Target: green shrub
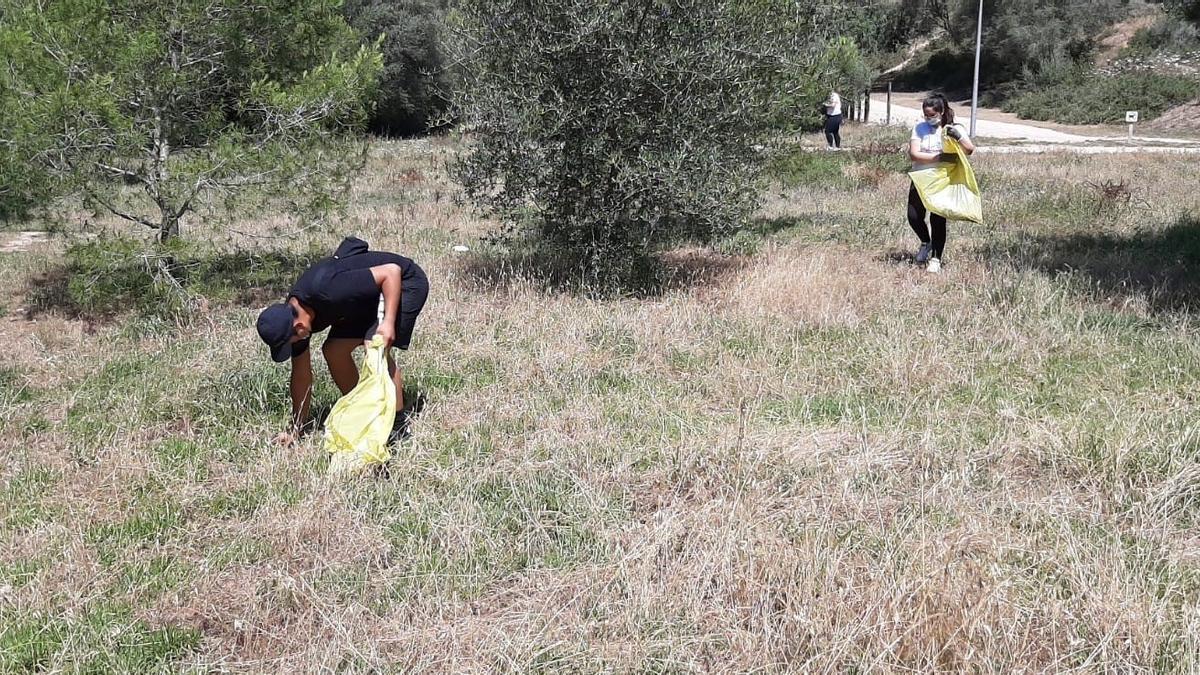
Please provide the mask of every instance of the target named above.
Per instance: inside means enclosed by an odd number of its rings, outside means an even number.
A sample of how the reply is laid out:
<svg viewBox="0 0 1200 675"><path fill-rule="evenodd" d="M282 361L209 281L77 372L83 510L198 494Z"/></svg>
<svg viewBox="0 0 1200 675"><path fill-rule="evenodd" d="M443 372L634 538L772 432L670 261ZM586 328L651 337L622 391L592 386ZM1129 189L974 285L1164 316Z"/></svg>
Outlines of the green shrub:
<svg viewBox="0 0 1200 675"><path fill-rule="evenodd" d="M981 70L990 85L1019 80L1031 80L1039 78L1047 67L1056 68L1064 64L1088 64L1094 51L1096 37L1114 23L1128 17L1130 12L1127 0L990 0L984 4L984 25ZM971 50L978 4L972 0L954 3L955 25L967 27L962 32L962 47Z"/></svg>
<svg viewBox="0 0 1200 675"><path fill-rule="evenodd" d="M1200 24L1200 0L1164 0L1163 5L1169 12L1194 24Z"/></svg>
<svg viewBox="0 0 1200 675"><path fill-rule="evenodd" d="M1167 52L1180 53L1200 50L1200 30L1196 25L1180 21L1170 16L1164 16L1148 27L1138 30L1120 54L1122 58L1150 56L1157 52Z"/></svg>
<svg viewBox="0 0 1200 675"><path fill-rule="evenodd" d="M132 238L105 238L71 245L66 252L65 297L60 299L71 309L79 313L94 314L115 314L134 309L139 314L166 315L175 312L180 306L169 285L156 279L157 263L166 259L147 251L145 244Z"/></svg>
<svg viewBox="0 0 1200 675"><path fill-rule="evenodd" d="M321 256L323 252L289 253L273 251L240 251L217 253L198 245L176 240L166 245L151 244L131 237L107 236L71 244L66 251L64 265L46 277L34 291L32 300L35 307L43 309L60 309L79 315L113 315L131 312L141 316L176 319L195 295L217 301L256 305L280 299L303 270Z"/></svg>
<svg viewBox="0 0 1200 675"><path fill-rule="evenodd" d="M896 76L895 83L900 90L955 90L970 86L973 78L974 57L971 51L948 45L924 54L918 54L910 64Z"/></svg>
<svg viewBox="0 0 1200 675"><path fill-rule="evenodd" d="M446 0L346 0L342 10L349 23L370 43L382 36L383 71L369 120L370 129L375 133L388 136L420 134L446 111L447 69L444 64L439 39L439 27L446 11Z"/></svg>
<svg viewBox="0 0 1200 675"><path fill-rule="evenodd" d="M1146 73L1125 73L1117 75L1093 74L1055 84L1045 88L1021 93L1005 102L1003 109L1025 119L1048 120L1072 124L1122 123L1126 110L1140 110L1143 120L1153 119L1170 108L1188 101L1200 94L1200 82L1187 77Z"/></svg>
<svg viewBox="0 0 1200 675"><path fill-rule="evenodd" d="M756 206L761 158L752 147L764 141L781 96L784 71L807 53L819 53L826 46L805 23L817 3L755 3L697 0L663 3L597 3L584 0L533 4L511 0L463 0L456 12L466 80L457 107L473 138L470 149L453 171L469 199L507 223L511 241L534 241L547 252L544 257L576 260L587 285L616 290L659 250L682 243L712 241L744 224Z"/></svg>

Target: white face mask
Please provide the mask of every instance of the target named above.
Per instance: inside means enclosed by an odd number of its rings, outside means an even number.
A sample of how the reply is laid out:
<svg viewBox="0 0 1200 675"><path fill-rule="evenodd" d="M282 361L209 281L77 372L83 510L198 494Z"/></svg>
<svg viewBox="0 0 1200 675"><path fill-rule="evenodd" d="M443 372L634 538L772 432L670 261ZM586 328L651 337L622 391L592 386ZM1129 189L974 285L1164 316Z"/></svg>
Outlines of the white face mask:
<svg viewBox="0 0 1200 675"><path fill-rule="evenodd" d="M941 121L941 115L936 115L934 116L929 116L925 117L925 121L930 125L935 127L940 125Z"/></svg>

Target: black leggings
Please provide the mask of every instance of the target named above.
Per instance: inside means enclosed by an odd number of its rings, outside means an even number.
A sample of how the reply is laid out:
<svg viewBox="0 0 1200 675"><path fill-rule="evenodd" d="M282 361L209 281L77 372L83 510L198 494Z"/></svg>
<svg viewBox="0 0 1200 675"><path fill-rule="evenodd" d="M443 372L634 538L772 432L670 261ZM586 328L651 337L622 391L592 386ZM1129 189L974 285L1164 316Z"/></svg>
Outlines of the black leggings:
<svg viewBox="0 0 1200 675"><path fill-rule="evenodd" d="M919 238L924 243L931 243L931 257L941 259L947 236L947 222L945 217L933 213L929 213L929 223L932 227L932 240L930 236L930 230L925 221L927 211L914 185L911 185L908 197L907 216L910 225Z"/></svg>
<svg viewBox="0 0 1200 675"><path fill-rule="evenodd" d="M842 123L842 115L830 115L826 117L824 130L829 147L835 147L840 148L841 143L840 132L840 127Z"/></svg>

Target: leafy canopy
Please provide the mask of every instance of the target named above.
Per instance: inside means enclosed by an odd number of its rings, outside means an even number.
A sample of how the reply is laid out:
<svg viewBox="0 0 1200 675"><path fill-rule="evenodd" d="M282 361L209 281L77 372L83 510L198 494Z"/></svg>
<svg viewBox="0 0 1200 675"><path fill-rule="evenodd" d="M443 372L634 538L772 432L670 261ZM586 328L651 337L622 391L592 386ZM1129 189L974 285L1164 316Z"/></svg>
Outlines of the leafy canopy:
<svg viewBox="0 0 1200 675"><path fill-rule="evenodd" d="M448 66L444 61L441 40L447 0L347 0L342 10L349 23L368 40L382 39L383 69L369 122L372 132L385 135L410 135L424 132L441 118L448 106L447 93L450 87Z"/></svg>
<svg viewBox="0 0 1200 675"><path fill-rule="evenodd" d="M162 242L178 234L184 215L212 205L212 213L231 213L236 206L289 207L301 213L321 213L358 164L355 145L381 65L377 47L364 47L339 13L336 0L269 0L252 4L234 0L64 0L48 3L31 0L0 0L0 58L10 66L0 73L0 135L6 149L0 156L0 176L24 168L29 178L6 200L10 211L26 208L37 198L52 194L79 194L90 205L154 229Z"/></svg>
<svg viewBox="0 0 1200 675"><path fill-rule="evenodd" d="M662 248L682 242L710 240L741 225L756 204L760 157L754 149L771 133L771 121L794 78L815 68L825 42L818 37L819 5L778 0L628 0L599 3L588 0L462 0L453 16L456 60L464 65L464 82L455 111L463 122L471 146L454 170L472 202L503 219L511 240L522 239L581 263L591 284L613 287Z"/></svg>

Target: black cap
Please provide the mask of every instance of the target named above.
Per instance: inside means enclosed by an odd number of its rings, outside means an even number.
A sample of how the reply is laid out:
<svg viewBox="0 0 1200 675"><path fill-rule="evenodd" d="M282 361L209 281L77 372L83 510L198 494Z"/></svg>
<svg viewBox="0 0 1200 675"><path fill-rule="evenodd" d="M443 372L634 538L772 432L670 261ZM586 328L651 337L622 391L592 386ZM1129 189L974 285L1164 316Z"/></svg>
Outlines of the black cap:
<svg viewBox="0 0 1200 675"><path fill-rule="evenodd" d="M289 303L278 303L270 306L261 312L257 321L257 328L260 338L269 346L272 359L276 362L283 362L292 356L292 345L290 341L293 335L293 322L297 313Z"/></svg>

